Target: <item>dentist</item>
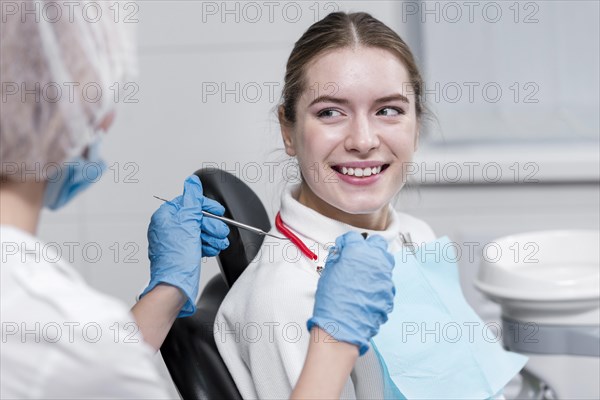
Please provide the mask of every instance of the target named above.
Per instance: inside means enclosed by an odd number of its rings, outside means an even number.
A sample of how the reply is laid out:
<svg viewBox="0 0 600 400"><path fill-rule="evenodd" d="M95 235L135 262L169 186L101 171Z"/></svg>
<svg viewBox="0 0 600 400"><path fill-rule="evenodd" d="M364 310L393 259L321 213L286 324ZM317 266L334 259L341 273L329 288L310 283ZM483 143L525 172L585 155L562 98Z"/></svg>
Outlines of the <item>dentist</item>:
<svg viewBox="0 0 600 400"><path fill-rule="evenodd" d="M150 270L150 282L131 311L121 302L91 288L72 266L60 259L60 254L37 237L41 209L59 210L99 178L106 167L101 157L102 132L109 129L116 114L110 85L127 81L135 74L136 64L132 25L115 23L108 17L92 23L75 14L72 19L64 18L54 21L32 16L4 15L0 24L0 72L1 86L0 123L0 237L2 254L0 268L0 318L2 325L0 360L0 398L168 398L152 360L176 318L193 314L198 291L201 256L214 256L227 247L228 227L219 221L202 217L202 209L222 216L224 209L220 204L203 196L201 182L194 176L185 179L182 195L162 205L152 216L148 230ZM378 240L360 240L350 234L338 238L338 255L325 269L317 290L311 345L303 371L292 397L301 398L338 397L359 354L358 349L375 335L391 310L394 292L391 275L395 262ZM343 328L332 336L338 343L326 343L331 337L319 327L334 322ZM105 95L90 102L81 87L95 88ZM360 279L345 279L358 266L364 270ZM354 293L357 303L348 305L343 293ZM368 298L371 309L365 311L358 300ZM107 8L111 3L95 2L95 6ZM33 2L25 1L21 6L33 8Z"/></svg>

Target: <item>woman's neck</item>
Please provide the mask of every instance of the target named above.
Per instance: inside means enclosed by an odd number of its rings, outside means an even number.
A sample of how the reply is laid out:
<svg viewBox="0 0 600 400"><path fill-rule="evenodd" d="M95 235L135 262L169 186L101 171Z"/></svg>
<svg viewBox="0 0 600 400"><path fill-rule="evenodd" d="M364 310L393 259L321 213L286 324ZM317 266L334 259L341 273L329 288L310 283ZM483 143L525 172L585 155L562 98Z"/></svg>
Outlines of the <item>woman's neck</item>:
<svg viewBox="0 0 600 400"><path fill-rule="evenodd" d="M316 195L304 184L301 184L297 201L309 208L310 208L327 217L358 228L380 231L384 230L388 227L389 221L389 212L388 207L384 207L380 210L367 214L349 214L339 209L324 201Z"/></svg>
<svg viewBox="0 0 600 400"><path fill-rule="evenodd" d="M43 199L45 186L45 181L33 181L17 182L5 180L0 180L0 224L14 226L35 236L43 203Z"/></svg>

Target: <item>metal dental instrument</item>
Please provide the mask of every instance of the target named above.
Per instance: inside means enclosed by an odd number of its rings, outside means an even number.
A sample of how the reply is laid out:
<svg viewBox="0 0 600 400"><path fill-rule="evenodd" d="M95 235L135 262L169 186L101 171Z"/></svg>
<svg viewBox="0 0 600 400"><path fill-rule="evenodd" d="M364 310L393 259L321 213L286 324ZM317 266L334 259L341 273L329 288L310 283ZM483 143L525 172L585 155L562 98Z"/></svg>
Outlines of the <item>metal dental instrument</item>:
<svg viewBox="0 0 600 400"><path fill-rule="evenodd" d="M281 240L289 241L289 238L283 237L266 232L258 228L235 221L231 219L213 214L203 210L201 211L204 216L220 220L225 223L239 228L244 229L259 235L264 236L269 236ZM169 200L156 196L152 196L155 198L162 201L166 202Z"/></svg>

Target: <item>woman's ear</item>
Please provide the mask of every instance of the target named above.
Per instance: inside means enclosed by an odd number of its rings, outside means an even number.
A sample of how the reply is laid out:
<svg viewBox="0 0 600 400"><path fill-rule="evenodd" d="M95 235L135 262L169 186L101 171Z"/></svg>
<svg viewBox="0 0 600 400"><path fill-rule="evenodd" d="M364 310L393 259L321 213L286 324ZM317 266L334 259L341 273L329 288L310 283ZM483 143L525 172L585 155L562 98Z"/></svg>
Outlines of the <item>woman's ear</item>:
<svg viewBox="0 0 600 400"><path fill-rule="evenodd" d="M286 119L283 105L280 105L278 111L278 117L280 125L282 137L284 144L286 154L293 157L296 153L293 138L293 128L291 123Z"/></svg>

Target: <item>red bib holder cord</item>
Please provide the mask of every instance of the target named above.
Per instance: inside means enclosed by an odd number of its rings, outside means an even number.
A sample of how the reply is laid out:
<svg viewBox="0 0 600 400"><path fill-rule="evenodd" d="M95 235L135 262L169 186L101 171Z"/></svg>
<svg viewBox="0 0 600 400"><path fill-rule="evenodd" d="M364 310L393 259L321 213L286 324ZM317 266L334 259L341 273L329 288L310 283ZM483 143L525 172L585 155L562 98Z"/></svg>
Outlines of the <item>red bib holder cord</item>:
<svg viewBox="0 0 600 400"><path fill-rule="evenodd" d="M317 255L310 250L298 237L285 226L282 220L279 211L276 216L275 223L276 227L278 231L292 242L305 256L314 261L318 259Z"/></svg>

